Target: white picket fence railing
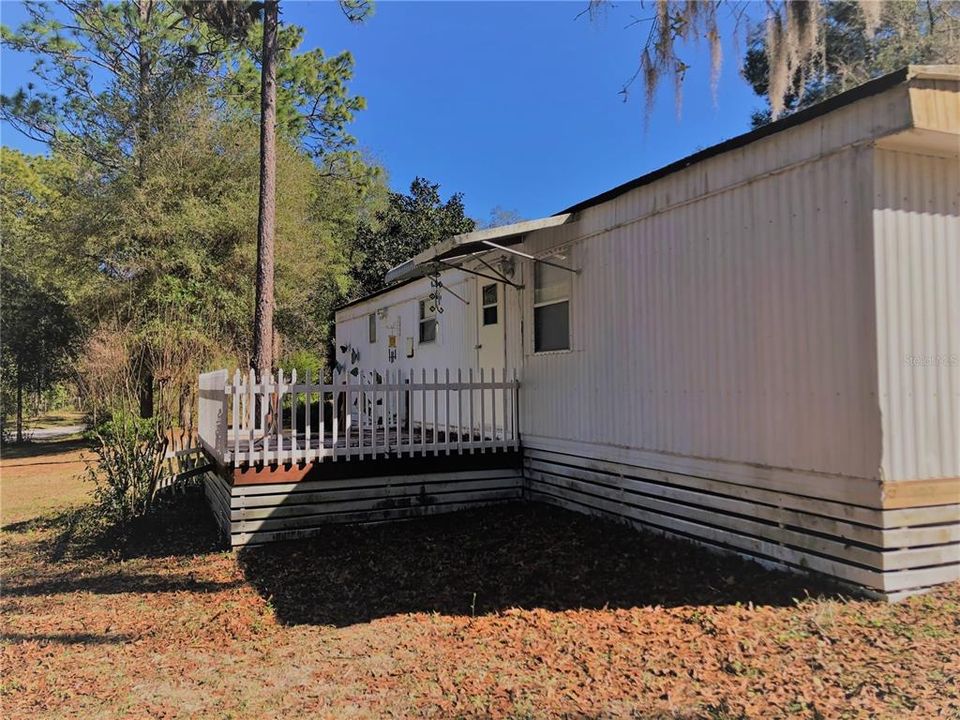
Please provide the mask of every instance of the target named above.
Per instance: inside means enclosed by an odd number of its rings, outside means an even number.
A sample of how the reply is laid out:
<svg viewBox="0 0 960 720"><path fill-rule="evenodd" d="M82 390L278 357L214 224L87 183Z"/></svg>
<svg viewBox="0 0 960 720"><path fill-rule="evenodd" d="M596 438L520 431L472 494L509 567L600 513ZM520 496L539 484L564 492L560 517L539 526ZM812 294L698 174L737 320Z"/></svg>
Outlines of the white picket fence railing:
<svg viewBox="0 0 960 720"><path fill-rule="evenodd" d="M199 378L199 435L202 446L217 461L226 464L274 464L442 454L488 452L519 448L518 405L519 382L515 372L508 378L507 370L431 371L369 371L335 376L332 383L312 382L309 372L301 382L294 370L288 379L282 371L258 381L252 370L245 374L237 370L229 381L226 369L203 374Z"/></svg>

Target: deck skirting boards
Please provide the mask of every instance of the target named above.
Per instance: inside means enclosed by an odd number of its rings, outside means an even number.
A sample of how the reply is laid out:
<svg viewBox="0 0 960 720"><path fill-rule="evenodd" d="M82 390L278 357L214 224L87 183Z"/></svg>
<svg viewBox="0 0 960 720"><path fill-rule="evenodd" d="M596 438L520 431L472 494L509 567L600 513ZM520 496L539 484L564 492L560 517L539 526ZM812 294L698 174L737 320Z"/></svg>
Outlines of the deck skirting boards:
<svg viewBox="0 0 960 720"><path fill-rule="evenodd" d="M205 493L219 528L232 547L314 536L330 523L367 523L406 519L524 499L627 522L646 530L681 537L720 551L731 552L783 568L820 573L894 600L960 577L960 502L916 507L883 508L881 487L864 503L865 481L847 478L847 487L857 487L849 500L816 497L822 479L811 488L800 478L780 477L774 483L763 468L751 482L749 465L730 466L725 473L708 473L702 461L673 458L669 467L641 465L642 456L625 456L623 450L552 440L549 444L533 441L514 456L463 458L449 465L444 457L408 463L351 463L320 480L317 471L291 483L292 473L263 469L256 473L208 472L204 477Z"/></svg>
<svg viewBox="0 0 960 720"><path fill-rule="evenodd" d="M370 523L413 518L503 502L520 500L522 496L522 476L518 467L498 469L466 470L428 474L380 476L285 484L231 485L218 475L209 472L204 478L205 490L220 530L233 547L269 542L298 539L318 534L327 525L341 523Z"/></svg>
<svg viewBox="0 0 960 720"><path fill-rule="evenodd" d="M721 551L727 551L786 568L821 573L895 600L922 591L929 587L960 578L960 503L930 507L887 510L831 501L826 508L814 498L764 489L761 478L753 489L740 480L733 482L638 466L601 458L602 446L596 446L592 457L584 457L576 447L571 454L525 446L523 452L524 496L526 500L544 502L581 512L624 521L650 531L682 537Z"/></svg>

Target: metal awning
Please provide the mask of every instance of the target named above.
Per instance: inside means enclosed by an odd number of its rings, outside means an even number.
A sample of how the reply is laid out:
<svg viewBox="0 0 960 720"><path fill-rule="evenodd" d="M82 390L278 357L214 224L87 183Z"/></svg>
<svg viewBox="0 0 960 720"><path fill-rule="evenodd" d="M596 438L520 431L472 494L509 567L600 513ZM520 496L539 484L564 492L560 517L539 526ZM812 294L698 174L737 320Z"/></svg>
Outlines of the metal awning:
<svg viewBox="0 0 960 720"><path fill-rule="evenodd" d="M429 269L434 268L442 261L450 261L455 258L514 245L521 243L526 235L533 232L563 225L572 219L571 212L462 234L451 237L424 251L388 271L384 278L387 284L398 282L423 274Z"/></svg>

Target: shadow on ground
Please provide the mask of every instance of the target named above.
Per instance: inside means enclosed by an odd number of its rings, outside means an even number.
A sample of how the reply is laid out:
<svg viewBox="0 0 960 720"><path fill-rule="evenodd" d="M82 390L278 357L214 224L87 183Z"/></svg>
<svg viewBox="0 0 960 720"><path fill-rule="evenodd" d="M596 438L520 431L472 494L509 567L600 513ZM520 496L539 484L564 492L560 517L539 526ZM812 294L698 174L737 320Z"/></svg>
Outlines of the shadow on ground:
<svg viewBox="0 0 960 720"><path fill-rule="evenodd" d="M135 521L121 534L115 531L92 528L92 507L71 508L4 525L2 531L15 534L41 530L53 530L52 535L41 543L39 549L46 552L48 560L55 562L68 553L73 557L81 557L106 554L115 556L119 559L156 558L196 555L225 549L200 487L191 487L175 494L171 493L162 497L156 510L149 515Z"/></svg>
<svg viewBox="0 0 960 720"><path fill-rule="evenodd" d="M72 438L68 439L54 438L46 440L32 440L17 444L9 443L0 448L0 456L5 461L37 458L41 458L45 456L66 453L90 448L93 444L86 438ZM77 460L72 460L68 462L77 462Z"/></svg>
<svg viewBox="0 0 960 720"><path fill-rule="evenodd" d="M127 635L103 635L88 633L34 633L30 634L14 633L2 633L3 641L10 643L33 642L44 644L77 645L118 645L127 643L137 638Z"/></svg>
<svg viewBox="0 0 960 720"><path fill-rule="evenodd" d="M662 538L620 524L538 504L504 505L405 522L365 526L332 526L319 537L240 550L239 561L248 580L271 602L280 623L346 626L400 613L431 612L454 615L484 614L516 607L556 610L610 607L753 604L790 605L796 598L829 592L830 588L805 576L764 570L759 565L731 556L721 556L687 542Z"/></svg>
<svg viewBox="0 0 960 720"><path fill-rule="evenodd" d="M203 581L196 579L191 573L151 573L118 571L84 577L58 576L49 577L40 581L12 583L5 589L4 594L6 598L27 597L41 597L57 594L81 592L105 595L128 593L144 594L189 592L194 593L214 593L241 586L243 581L229 582Z"/></svg>
<svg viewBox="0 0 960 720"><path fill-rule="evenodd" d="M171 559L196 556L223 550L223 545L200 488L191 489L165 498L153 514L136 522L122 534L90 528L90 507L67 510L4 526L2 531L13 534L35 531L53 531L37 542L35 549L49 563L41 574L17 576L6 582L4 598L35 597L61 593L85 592L103 595L122 593L213 593L243 585L243 580L223 582L198 579L190 572L144 571L142 566L128 566L119 562L140 559ZM107 558L111 562L97 564L86 572L79 572L76 562L91 558Z"/></svg>

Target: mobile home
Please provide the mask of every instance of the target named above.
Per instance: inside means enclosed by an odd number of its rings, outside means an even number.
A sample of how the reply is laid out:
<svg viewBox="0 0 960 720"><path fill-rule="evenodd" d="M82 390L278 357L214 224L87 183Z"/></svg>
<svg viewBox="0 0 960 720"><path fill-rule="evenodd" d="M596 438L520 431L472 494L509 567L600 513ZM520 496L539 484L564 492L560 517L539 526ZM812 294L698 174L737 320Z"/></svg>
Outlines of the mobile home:
<svg viewBox="0 0 960 720"><path fill-rule="evenodd" d="M346 304L336 314L337 365L331 379L216 371L200 376L200 441L217 470L203 481L215 516L233 546L293 538L319 533L330 522L380 522L521 499L607 516L779 566L822 573L890 598L902 597L960 576L960 67L914 65L602 193L551 216L449 238L388 272L385 290Z"/></svg>
<svg viewBox="0 0 960 720"><path fill-rule="evenodd" d="M602 193L553 216L451 238L392 269L385 290L342 306L336 316L340 371L395 384L476 380L517 383L516 414L523 498L625 519L644 527L781 565L820 572L895 598L960 576L960 67L914 65ZM453 411L424 405L403 410L411 426L449 427ZM495 439L508 433L485 404L481 435Z"/></svg>

